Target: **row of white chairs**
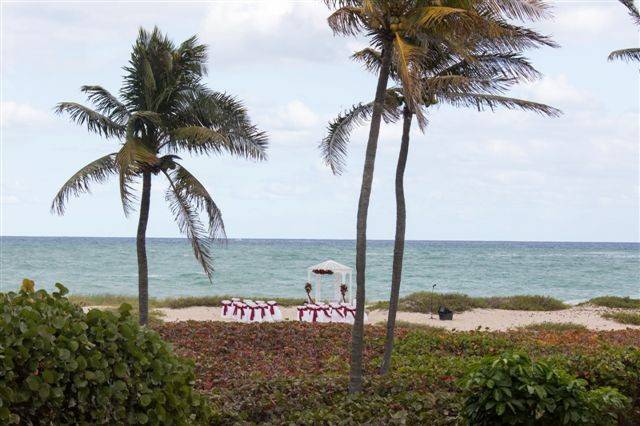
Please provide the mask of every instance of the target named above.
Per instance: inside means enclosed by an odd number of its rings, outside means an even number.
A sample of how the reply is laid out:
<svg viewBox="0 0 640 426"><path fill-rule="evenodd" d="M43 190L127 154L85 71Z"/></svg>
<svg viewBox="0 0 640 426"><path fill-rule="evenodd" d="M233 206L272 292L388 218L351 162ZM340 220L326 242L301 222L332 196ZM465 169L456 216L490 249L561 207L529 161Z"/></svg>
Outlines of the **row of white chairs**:
<svg viewBox="0 0 640 426"><path fill-rule="evenodd" d="M225 300L221 301L222 308L221 313L221 318L231 319L242 322L273 322L282 320L282 314L278 303L274 301L255 301L246 299L242 300L239 298L233 298L230 300Z"/></svg>
<svg viewBox="0 0 640 426"><path fill-rule="evenodd" d="M307 303L303 306L297 306L298 317L297 315L298 320L302 322L321 323L346 323L353 324L356 310L354 306L346 303L332 303L328 304L322 303ZM365 322L367 317L365 312Z"/></svg>

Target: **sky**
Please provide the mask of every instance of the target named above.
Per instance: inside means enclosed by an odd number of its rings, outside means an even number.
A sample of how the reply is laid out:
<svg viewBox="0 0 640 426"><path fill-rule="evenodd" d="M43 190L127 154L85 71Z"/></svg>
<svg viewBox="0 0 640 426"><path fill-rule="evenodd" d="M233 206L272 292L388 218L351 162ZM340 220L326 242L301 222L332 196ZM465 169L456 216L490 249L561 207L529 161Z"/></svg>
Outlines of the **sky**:
<svg viewBox="0 0 640 426"><path fill-rule="evenodd" d="M221 209L230 238L354 238L357 206L368 125L353 133L346 173L336 177L322 164L317 146L333 116L355 103L373 99L375 78L349 59L350 53L365 46L367 40L334 36L325 22L329 12L321 1L243 1L152 3L128 2L3 2L1 22L1 121L0 234L40 236L135 236L137 217L124 218L115 179L92 188L92 193L69 201L66 216L52 216L48 207L61 184L86 163L117 149L116 141L102 139L52 112L59 101L85 102L79 86L98 83L116 94L139 26L149 29L156 25L177 43L195 34L210 47L207 86L236 96L244 102L255 124L270 135L269 160L261 163L226 156L202 157L183 156L183 164L203 182ZM516 111L481 112L443 107L432 109L425 134L414 128L406 173L407 239L419 240L616 241L640 241L639 128L639 65L605 60L611 50L640 45L638 30L617 0L601 1L553 1L554 18L531 26L553 37L562 47L527 51L527 55L544 76L540 81L516 87L510 94L559 107L564 114L557 119ZM401 130L399 124L382 126L369 213L368 237L375 239L393 239L395 226L394 178ZM165 183L158 176L153 180L149 237L175 237L180 235L164 199Z"/></svg>

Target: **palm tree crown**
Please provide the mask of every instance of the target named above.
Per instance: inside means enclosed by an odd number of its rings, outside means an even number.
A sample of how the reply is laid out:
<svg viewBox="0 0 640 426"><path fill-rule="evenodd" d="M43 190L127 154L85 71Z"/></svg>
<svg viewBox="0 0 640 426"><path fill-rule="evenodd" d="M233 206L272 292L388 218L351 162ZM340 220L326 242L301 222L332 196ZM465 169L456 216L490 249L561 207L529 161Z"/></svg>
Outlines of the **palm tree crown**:
<svg viewBox="0 0 640 426"><path fill-rule="evenodd" d="M525 47L556 46L549 38L528 30L497 38L509 38L509 41L486 38L478 41L477 46L462 55L440 40L423 38L419 43L424 52L420 59L420 95L417 106L426 120L427 108L439 104L446 104L456 107L472 107L480 111L487 109L492 110L499 106L527 110L550 116L556 116L560 113L557 109L543 104L510 97L504 95L515 83L536 80L540 75L527 59L511 50L515 47L517 51ZM373 102L356 104L329 123L326 135L319 146L323 160L331 169L333 173L339 175L344 171L348 145L351 131L371 117ZM396 121L403 116L403 105L413 114L417 114L405 98L402 82L397 70L402 65L392 60L390 75L399 84L387 90L384 106L383 118L387 123ZM370 47L354 53L352 58L364 64L367 70L377 73L381 65L381 53Z"/></svg>
<svg viewBox="0 0 640 426"><path fill-rule="evenodd" d="M393 53L394 73L404 92L404 102L414 111L421 128L426 124L420 105L422 95L420 81L425 71L429 71L429 62L423 59L429 52L425 45L435 43L446 43L450 49L460 55L467 55L469 45L490 42L494 47L511 48L521 48L550 40L530 30L513 25L509 21L515 19L538 19L546 16L548 12L547 4L540 0L395 0L325 0L326 4L336 9L328 19L328 23L335 33L345 35L364 33L370 38L370 47L381 52L387 44Z"/></svg>
<svg viewBox="0 0 640 426"><path fill-rule="evenodd" d="M134 187L144 174L164 175L169 182L166 197L180 229L191 241L194 253L210 280L213 269L210 242L226 235L220 211L205 187L185 168L178 162L180 152L204 154L228 153L258 160L266 159L267 136L252 124L242 103L233 97L207 88L201 80L206 73L207 49L205 45L199 44L195 36L176 46L156 28L150 33L141 28L129 62L125 68L124 82L118 98L100 86L81 86L94 108L71 102L60 102L55 109L58 113L67 113L72 121L84 126L91 132L121 141L119 150L93 161L74 174L62 187L53 200L52 211L63 215L69 198L89 191L90 183L102 183L115 174L119 177L120 197L126 215L133 211ZM201 213L207 217L206 227L200 220Z"/></svg>
<svg viewBox="0 0 640 426"><path fill-rule="evenodd" d="M628 48L611 52L608 57L609 60L640 61L640 48ZM636 25L640 26L640 13L632 0L619 0L628 10L629 15L631 16L633 21Z"/></svg>

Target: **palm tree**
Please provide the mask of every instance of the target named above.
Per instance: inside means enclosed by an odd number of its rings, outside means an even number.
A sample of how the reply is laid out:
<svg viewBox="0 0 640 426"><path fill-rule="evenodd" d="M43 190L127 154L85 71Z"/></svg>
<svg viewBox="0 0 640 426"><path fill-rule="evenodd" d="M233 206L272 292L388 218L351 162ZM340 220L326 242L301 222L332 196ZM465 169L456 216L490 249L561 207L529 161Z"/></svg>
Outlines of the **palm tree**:
<svg viewBox="0 0 640 426"><path fill-rule="evenodd" d="M419 43L421 34L430 32L450 41L457 51L464 52L467 42L481 35L506 33L514 31L504 18L517 18L525 14L538 14L539 0L324 0L329 7L336 10L329 16L328 22L335 34L350 36L364 34L370 39L370 46L380 52L380 63L375 97L371 109L371 121L365 157L357 217L356 256L356 312L352 334L349 389L350 393L360 392L362 388L362 357L364 322L367 217L380 127L383 114L388 80L390 75L392 61L396 66L396 73L402 87L403 101L413 113L422 129L427 124L419 104L422 95L419 84L421 73L420 60L424 53Z"/></svg>
<svg viewBox="0 0 640 426"><path fill-rule="evenodd" d="M467 16L471 18L471 12L465 7L460 8L430 5L426 2L377 0L325 0L325 4L330 8L336 10L328 17L328 23L335 34L352 36L363 33L369 37L371 45L381 51L381 61L375 95L371 111L371 122L367 144L357 215L356 260L356 311L352 333L349 389L350 393L360 392L362 388L362 358L364 327L365 277L366 261L366 234L368 210L372 184L380 125L383 113L383 108L392 59L400 65L398 72L406 94L406 102L413 106L417 104L416 77L411 64L420 52L410 38L411 34L432 26L442 25L450 18Z"/></svg>
<svg viewBox="0 0 640 426"><path fill-rule="evenodd" d="M609 54L608 59L609 60L640 61L640 48L628 48L614 51ZM635 24L640 26L640 13L637 8L634 4L633 0L619 0L627 9Z"/></svg>
<svg viewBox="0 0 640 426"><path fill-rule="evenodd" d="M193 154L220 154L224 152L258 160L266 159L267 136L252 124L242 103L233 97L207 88L201 80L206 73L207 46L199 44L195 35L176 46L156 28L150 33L140 28L128 66L124 67L124 82L118 98L100 86L83 86L81 90L94 105L94 109L72 102L61 102L56 107L56 113L66 112L72 121L80 125L86 125L88 131L121 141L119 150L93 161L78 171L64 184L55 197L51 206L52 212L63 215L70 197L89 192L91 183L105 183L113 174L119 177L120 196L125 215L129 215L133 209L135 185L142 179L142 187L136 243L137 248L140 324L146 324L148 317L148 270L146 252L146 231L149 213L152 176L163 174L169 183L165 197L180 229L189 239L195 256L211 282L213 272L211 244L216 238L225 238L225 229L220 210L202 183L179 163L177 153L183 151ZM201 222L200 214L206 215L206 225Z"/></svg>
<svg viewBox="0 0 640 426"><path fill-rule="evenodd" d="M477 52L460 57L445 46L431 43L426 50L431 53L423 57L422 96L420 106L426 114L427 108L438 103L446 103L456 106L472 106L480 109L493 109L498 106L534 111L546 115L557 115L559 111L545 105L499 95L518 81L532 80L538 77L538 73L526 59L505 49L504 40L493 40L485 39L478 42ZM406 217L403 181L409 146L409 136L414 112L404 101L401 88L394 88L387 91L385 117L389 122L403 116L403 130L396 174L396 230L389 315L387 325L387 335L381 372L386 374L390 365L401 278ZM371 116L371 104L358 104L329 124L328 136L321 143L322 157L336 175L342 172L351 130ZM511 34L509 44L512 49L540 45L555 45L548 39L532 31L518 31L515 36ZM353 55L355 59L362 61L369 70L376 71L380 65L380 53L371 49L365 49ZM391 75L396 76L395 63L392 63Z"/></svg>

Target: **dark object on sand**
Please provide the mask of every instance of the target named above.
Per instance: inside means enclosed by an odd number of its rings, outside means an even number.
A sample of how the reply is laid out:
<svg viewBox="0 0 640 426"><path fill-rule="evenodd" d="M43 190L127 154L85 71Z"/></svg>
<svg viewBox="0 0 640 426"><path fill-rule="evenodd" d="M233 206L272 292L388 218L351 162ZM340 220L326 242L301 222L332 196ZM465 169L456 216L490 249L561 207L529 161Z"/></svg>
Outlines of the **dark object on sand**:
<svg viewBox="0 0 640 426"><path fill-rule="evenodd" d="M452 320L453 318L453 311L443 306L440 306L438 310L439 319L442 320Z"/></svg>

